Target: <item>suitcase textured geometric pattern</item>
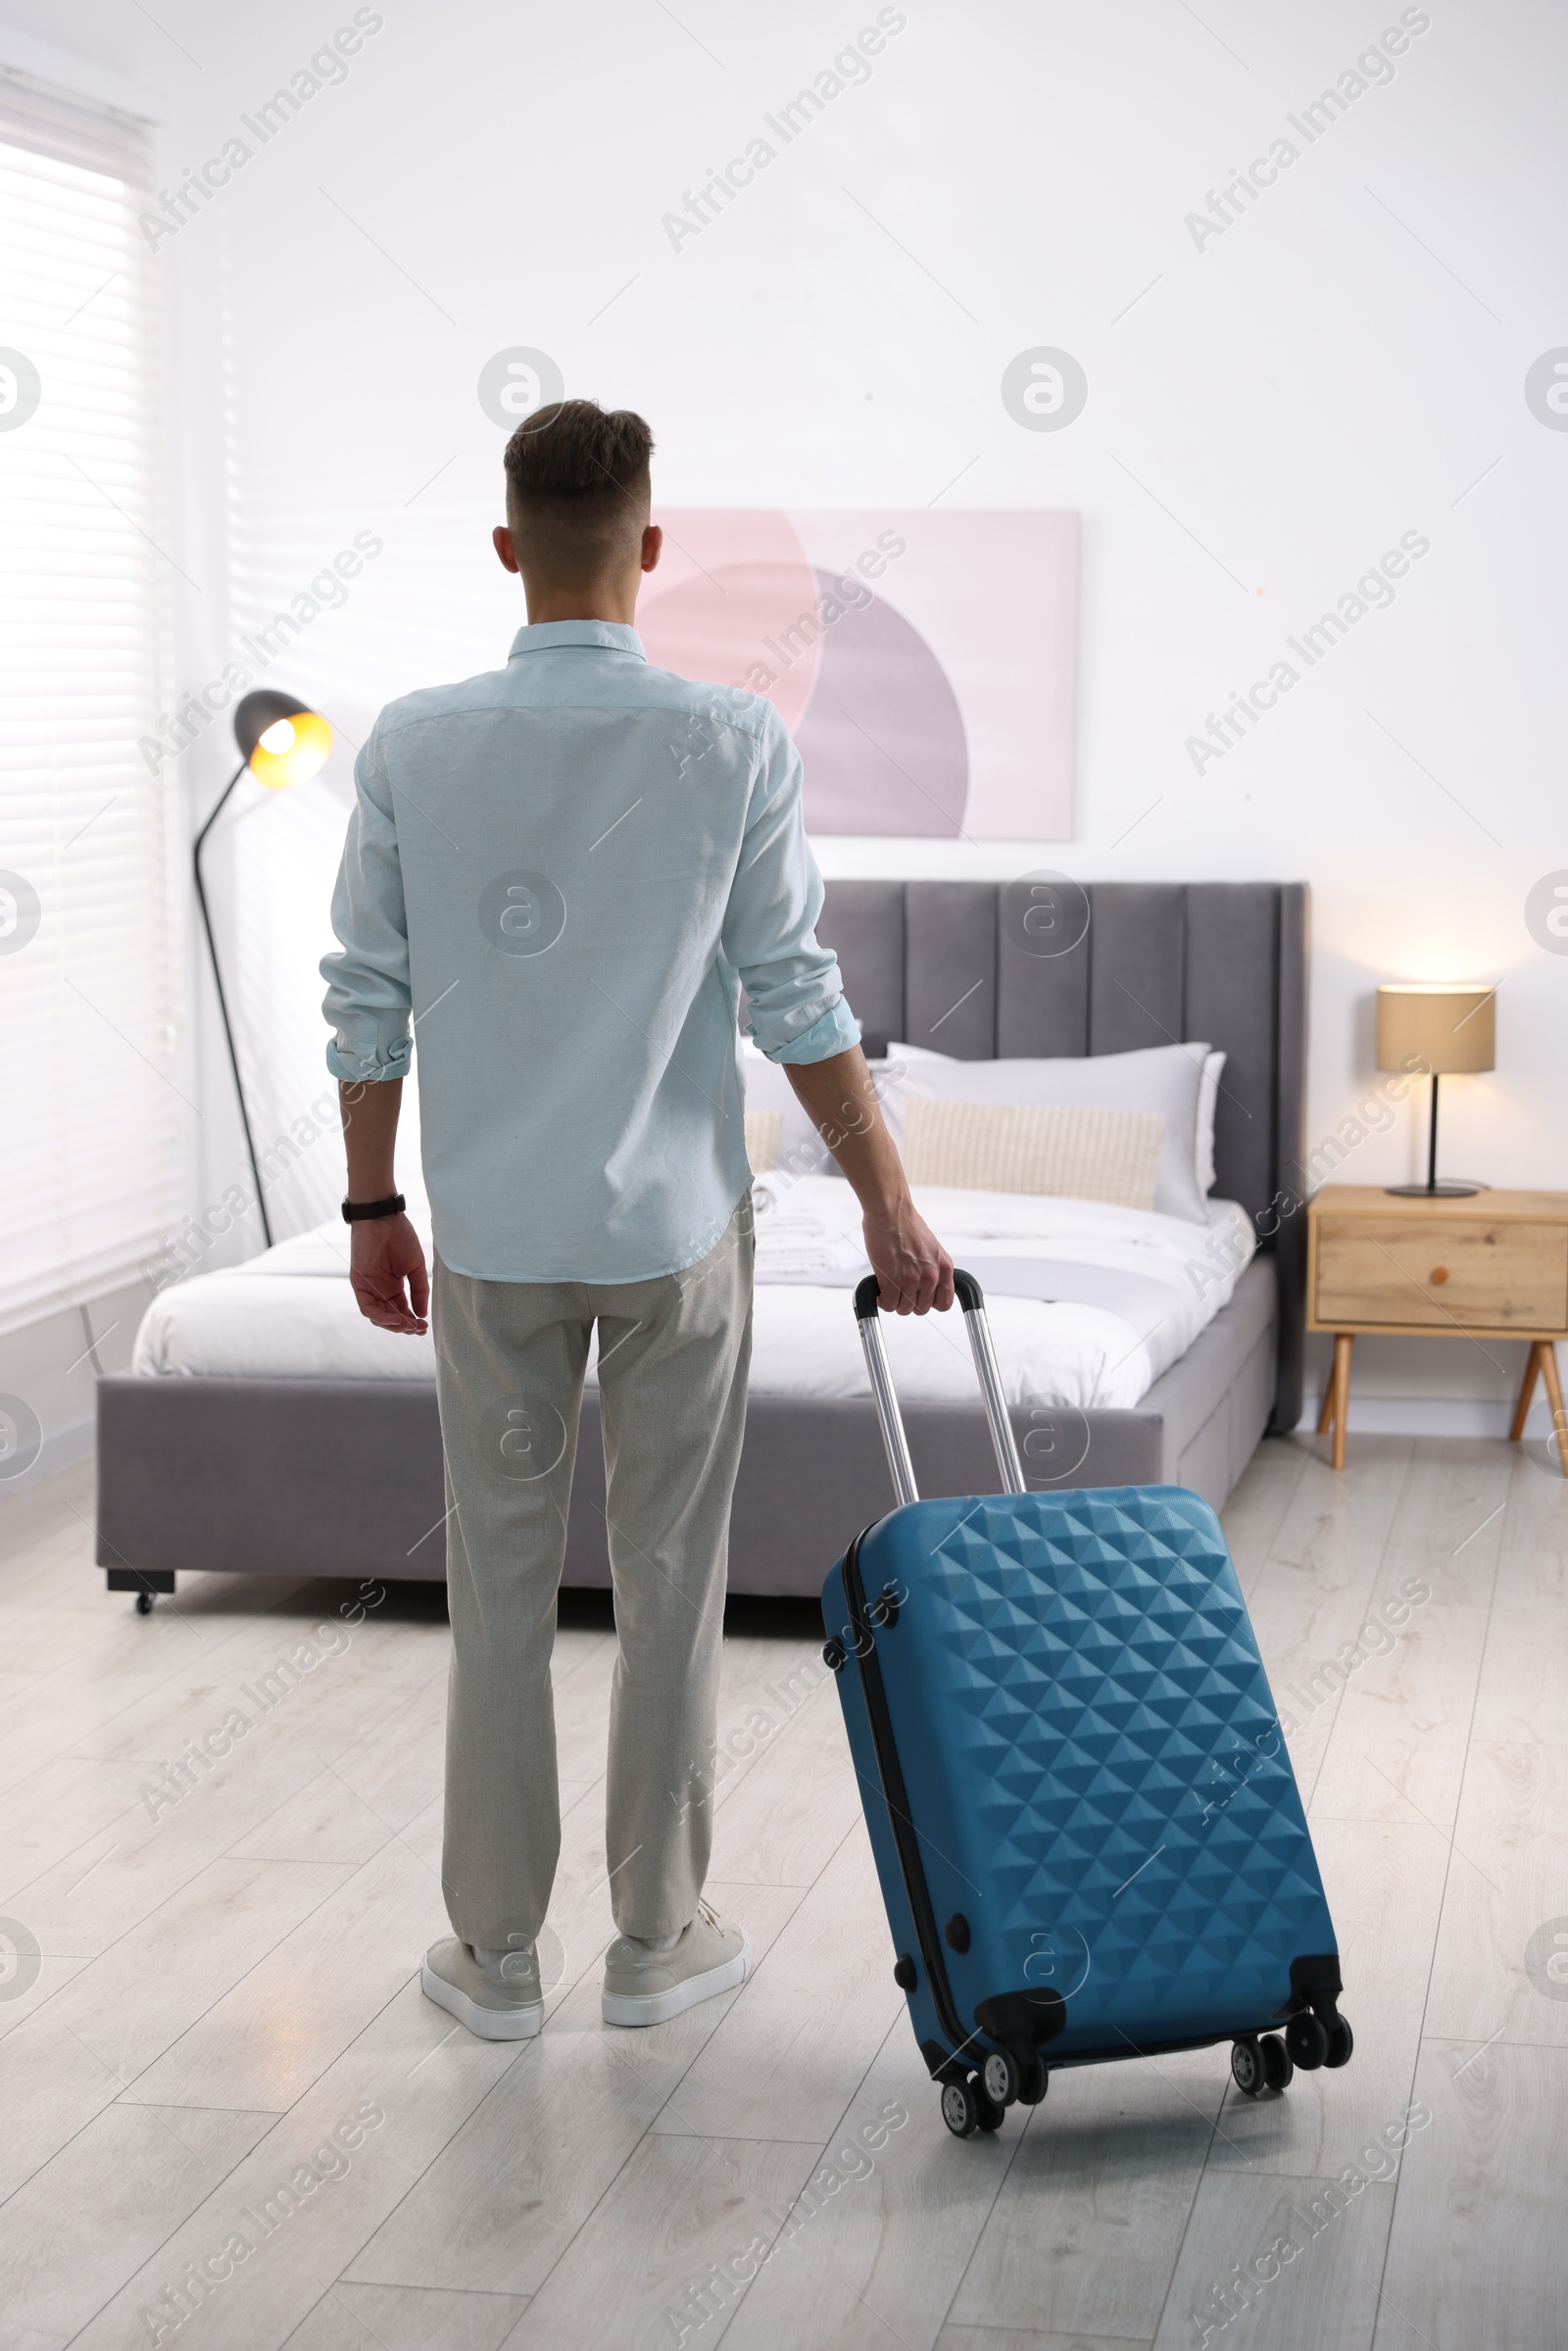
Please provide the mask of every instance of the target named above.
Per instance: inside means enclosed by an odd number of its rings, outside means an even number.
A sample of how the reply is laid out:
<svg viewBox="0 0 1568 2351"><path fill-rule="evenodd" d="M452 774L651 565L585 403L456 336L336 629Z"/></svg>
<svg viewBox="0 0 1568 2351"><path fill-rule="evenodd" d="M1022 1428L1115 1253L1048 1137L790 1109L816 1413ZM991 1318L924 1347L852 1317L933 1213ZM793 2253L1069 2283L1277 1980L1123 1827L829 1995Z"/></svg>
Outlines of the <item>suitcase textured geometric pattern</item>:
<svg viewBox="0 0 1568 2351"><path fill-rule="evenodd" d="M906 1576L923 1624L921 1646L950 1660L941 1684L921 1691L925 1732L949 1756L953 1783L966 1789L965 1818L949 1829L985 1869L982 1939L994 1960L1005 1950L1010 1980L1054 1981L1068 1999L1068 2037L1078 2039L1100 2014L1125 2022L1236 2011L1238 1995L1273 2006L1288 1990L1291 1958L1335 1947L1305 1821L1240 1590L1218 1525L1206 1504L1181 1490L1128 1490L989 1497L968 1507ZM894 1634L882 1642L895 1719L908 1703Z"/></svg>

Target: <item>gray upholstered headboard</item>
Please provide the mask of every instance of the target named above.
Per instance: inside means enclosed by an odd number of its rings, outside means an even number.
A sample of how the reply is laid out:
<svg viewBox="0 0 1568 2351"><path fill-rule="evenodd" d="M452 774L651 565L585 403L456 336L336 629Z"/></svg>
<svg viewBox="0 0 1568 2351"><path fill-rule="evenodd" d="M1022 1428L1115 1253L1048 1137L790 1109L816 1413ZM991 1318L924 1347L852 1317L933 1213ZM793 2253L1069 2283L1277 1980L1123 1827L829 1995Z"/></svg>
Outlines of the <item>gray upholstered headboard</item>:
<svg viewBox="0 0 1568 2351"><path fill-rule="evenodd" d="M1305 1044L1306 887L1296 883L1087 883L1088 923L1076 945L1055 955L1023 945L1018 886L985 882L837 880L829 882L818 934L835 952L870 1054L897 1039L965 1058L1084 1055L1201 1039L1227 1053L1215 1125L1216 1196L1241 1202L1277 1257L1280 1283L1280 1379L1273 1426L1292 1428L1299 1414L1304 1218L1300 1203Z"/></svg>

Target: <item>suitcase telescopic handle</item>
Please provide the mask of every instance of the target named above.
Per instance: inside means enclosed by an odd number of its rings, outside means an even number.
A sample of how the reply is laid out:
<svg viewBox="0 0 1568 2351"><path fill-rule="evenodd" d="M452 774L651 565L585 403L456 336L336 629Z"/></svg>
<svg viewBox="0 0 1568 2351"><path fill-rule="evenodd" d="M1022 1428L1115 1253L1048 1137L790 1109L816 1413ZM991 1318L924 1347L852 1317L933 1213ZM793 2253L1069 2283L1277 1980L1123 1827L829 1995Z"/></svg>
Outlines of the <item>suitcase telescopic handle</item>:
<svg viewBox="0 0 1568 2351"><path fill-rule="evenodd" d="M879 1325L879 1280L873 1273L861 1279L855 1293L855 1310L895 1492L900 1505L918 1499L911 1458ZM963 1315L1004 1491L1019 1494L1027 1491L986 1317L982 1288L972 1275L956 1267L953 1286Z"/></svg>

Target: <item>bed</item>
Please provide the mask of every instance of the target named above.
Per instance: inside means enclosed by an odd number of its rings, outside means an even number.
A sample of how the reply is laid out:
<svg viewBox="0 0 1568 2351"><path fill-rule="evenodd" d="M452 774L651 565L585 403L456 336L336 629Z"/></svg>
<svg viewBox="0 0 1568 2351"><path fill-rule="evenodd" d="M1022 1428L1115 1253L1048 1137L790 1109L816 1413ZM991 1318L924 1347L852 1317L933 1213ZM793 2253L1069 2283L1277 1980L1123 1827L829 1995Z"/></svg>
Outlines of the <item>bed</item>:
<svg viewBox="0 0 1568 2351"><path fill-rule="evenodd" d="M1214 1187L1200 1223L1079 1200L1029 1202L988 1192L918 1191L938 1231L986 1287L1026 1472L1034 1485L1177 1482L1221 1504L1266 1430L1293 1428L1300 1413L1302 1292L1298 1185L1304 1066L1305 888L1272 883L1088 885L1088 929L1065 953L1041 955L1019 927L1016 883L832 881L819 930L836 951L872 1057L902 1039L962 1061L1120 1054L1199 1038L1227 1055L1213 1113ZM152 1302L131 1373L99 1382L99 1558L112 1589L168 1592L181 1571L435 1579L444 1575L445 1501L432 1370L410 1342L364 1325L347 1291L341 1232L326 1226L226 1274L199 1277ZM753 1383L732 1523L730 1588L743 1592L811 1594L848 1535L889 1506L888 1473L858 1357L849 1294L859 1265L852 1197L839 1178L791 1172L758 1179L759 1284ZM892 1330L912 1455L923 1493L981 1492L996 1476L961 1332L928 1321ZM586 1395L567 1538L566 1583L609 1585L596 1394Z"/></svg>

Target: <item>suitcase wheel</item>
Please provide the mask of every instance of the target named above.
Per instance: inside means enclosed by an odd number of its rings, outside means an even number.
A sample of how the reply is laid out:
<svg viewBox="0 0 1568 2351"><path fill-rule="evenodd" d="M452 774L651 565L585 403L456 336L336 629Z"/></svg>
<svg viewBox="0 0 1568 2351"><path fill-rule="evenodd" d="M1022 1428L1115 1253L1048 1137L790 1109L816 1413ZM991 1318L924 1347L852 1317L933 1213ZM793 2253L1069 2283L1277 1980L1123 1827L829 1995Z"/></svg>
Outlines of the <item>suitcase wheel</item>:
<svg viewBox="0 0 1568 2351"><path fill-rule="evenodd" d="M1004 2108L1018 2099L1022 2084L1022 2073L1017 2061L1010 2051L994 2051L985 2057L980 2076L982 2090L994 2105Z"/></svg>
<svg viewBox="0 0 1568 2351"><path fill-rule="evenodd" d="M1329 2047L1323 2061L1326 2068L1335 2069L1348 2062L1353 2050L1353 2035L1348 2021L1342 2016L1337 2018L1329 2033Z"/></svg>
<svg viewBox="0 0 1568 2351"><path fill-rule="evenodd" d="M963 2138L973 2135L980 2129L980 2101L973 2086L967 2080L944 2083L941 2095L941 2109L944 2122L954 2135Z"/></svg>
<svg viewBox="0 0 1568 2351"><path fill-rule="evenodd" d="M1004 2116L1004 2106L989 2096L978 2074L945 2083L941 2096L941 2110L946 2127L957 2137L966 2138L978 2132L992 2133L1000 2128Z"/></svg>
<svg viewBox="0 0 1568 2351"><path fill-rule="evenodd" d="M1288 2087L1294 2076L1294 2063L1282 2037L1271 2033L1260 2040L1266 2085L1272 2090L1281 2091Z"/></svg>
<svg viewBox="0 0 1568 2351"><path fill-rule="evenodd" d="M1296 2067L1305 2071L1316 2070L1324 2064L1331 2047L1330 2033L1319 2018L1307 2011L1301 2011L1290 2019L1285 2032L1286 2048Z"/></svg>
<svg viewBox="0 0 1568 2351"><path fill-rule="evenodd" d="M1249 2096L1257 2096L1267 2084L1264 2054L1256 2037L1237 2038L1233 2045L1231 2067L1233 2078L1239 2089Z"/></svg>
<svg viewBox="0 0 1568 2351"><path fill-rule="evenodd" d="M1020 2058L1012 2049L993 2051L986 2056L978 2077L981 2095L1003 2110L1016 2102L1031 2106L1040 2104L1047 2094L1050 2077L1045 2061L1037 2050L1030 2049Z"/></svg>
<svg viewBox="0 0 1568 2351"><path fill-rule="evenodd" d="M1257 2096L1264 2090L1283 2091L1294 2078L1295 2065L1285 2040L1275 2033L1260 2037L1250 2036L1240 2038L1234 2043L1231 2063L1233 2078L1240 2089L1249 2096Z"/></svg>
<svg viewBox="0 0 1568 2351"><path fill-rule="evenodd" d="M1043 2102L1049 2088L1050 2073L1043 2057L1036 2051L1031 2051L1028 2059L1022 2070L1022 2079L1018 2095L1021 2102L1033 2106Z"/></svg>

